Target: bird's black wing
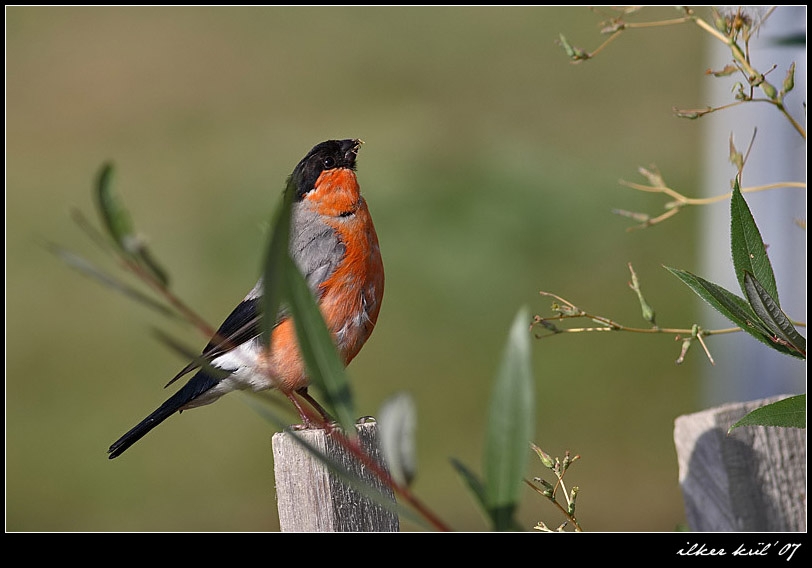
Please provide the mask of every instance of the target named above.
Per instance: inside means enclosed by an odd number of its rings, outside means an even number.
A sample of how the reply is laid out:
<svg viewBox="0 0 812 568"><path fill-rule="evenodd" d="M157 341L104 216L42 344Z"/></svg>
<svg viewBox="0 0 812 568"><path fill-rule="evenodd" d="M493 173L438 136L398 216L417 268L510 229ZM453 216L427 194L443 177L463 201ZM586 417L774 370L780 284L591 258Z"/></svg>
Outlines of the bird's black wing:
<svg viewBox="0 0 812 568"><path fill-rule="evenodd" d="M204 349L201 354L202 359L209 361L241 344L260 335L261 309L260 303L262 299L262 295L255 297L248 297L239 303L236 307L227 317ZM191 362L169 381L166 386L170 385L184 375L200 366L199 362Z"/></svg>

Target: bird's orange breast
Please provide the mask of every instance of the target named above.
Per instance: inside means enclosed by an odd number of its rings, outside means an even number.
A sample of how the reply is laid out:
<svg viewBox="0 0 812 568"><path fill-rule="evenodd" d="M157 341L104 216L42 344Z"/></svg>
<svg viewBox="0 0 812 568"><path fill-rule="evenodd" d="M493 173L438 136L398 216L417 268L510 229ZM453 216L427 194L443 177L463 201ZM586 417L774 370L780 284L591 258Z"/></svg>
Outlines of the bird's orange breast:
<svg viewBox="0 0 812 568"><path fill-rule="evenodd" d="M378 238L366 202L361 196L355 173L349 169L341 168L322 172L313 189L302 198L308 208L320 217L324 223L333 229L337 237L344 246L344 256L333 271L319 286L319 306L345 366L354 358L371 335L379 315L384 287L384 273ZM270 358L271 368L281 389L291 391L308 386L305 366L299 352L294 323L287 319L274 329Z"/></svg>

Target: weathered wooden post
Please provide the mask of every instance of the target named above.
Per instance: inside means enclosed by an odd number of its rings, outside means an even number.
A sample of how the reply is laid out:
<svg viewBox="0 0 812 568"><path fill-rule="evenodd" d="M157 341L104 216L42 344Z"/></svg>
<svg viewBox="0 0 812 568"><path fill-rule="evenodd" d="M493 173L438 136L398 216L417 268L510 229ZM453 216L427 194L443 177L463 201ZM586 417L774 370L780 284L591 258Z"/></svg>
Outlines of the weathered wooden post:
<svg viewBox="0 0 812 568"><path fill-rule="evenodd" d="M806 429L751 426L738 428L726 435L730 426L752 410L787 397L786 395L752 402L730 404L676 418L674 436L678 458L679 476L689 526L692 531L806 531Z"/></svg>
<svg viewBox="0 0 812 568"><path fill-rule="evenodd" d="M276 433L272 438L277 499L281 532L390 532L399 530L399 522L396 514L357 492L347 485L322 462L302 445L292 438L292 433ZM296 432L306 442L384 494L394 503L395 499L392 489L322 429L312 429ZM377 423L372 422L356 425L360 445L382 468L386 469L377 441Z"/></svg>

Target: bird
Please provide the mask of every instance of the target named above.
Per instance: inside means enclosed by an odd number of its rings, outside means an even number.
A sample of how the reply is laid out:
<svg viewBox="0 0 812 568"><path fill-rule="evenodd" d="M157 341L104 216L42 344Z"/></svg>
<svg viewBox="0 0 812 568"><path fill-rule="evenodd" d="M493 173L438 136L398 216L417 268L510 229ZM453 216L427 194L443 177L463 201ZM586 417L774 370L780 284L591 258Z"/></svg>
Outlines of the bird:
<svg viewBox="0 0 812 568"><path fill-rule="evenodd" d="M378 238L368 206L361 194L356 172L356 161L362 141L358 139L326 140L314 146L301 160L287 179L287 190L296 192L292 198L289 255L304 277L318 305L344 364L348 365L368 340L377 322L383 297L385 277ZM116 458L173 414L212 403L231 391L278 389L293 402L304 423L309 426L309 416L293 394L301 396L327 419L328 415L308 392L309 378L297 343L294 323L284 305L280 306L271 333L270 352L261 343L261 313L263 280L261 276L259 281L225 319L198 358L182 369L166 386L195 370L195 374L181 388L154 411L110 446L108 450L109 459Z"/></svg>

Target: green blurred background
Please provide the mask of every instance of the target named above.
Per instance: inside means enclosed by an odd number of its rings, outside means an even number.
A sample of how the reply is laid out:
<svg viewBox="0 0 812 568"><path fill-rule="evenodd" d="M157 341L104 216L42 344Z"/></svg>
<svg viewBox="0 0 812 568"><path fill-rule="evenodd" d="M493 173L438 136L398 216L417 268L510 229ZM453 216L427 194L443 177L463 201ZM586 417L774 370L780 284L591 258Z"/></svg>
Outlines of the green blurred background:
<svg viewBox="0 0 812 568"><path fill-rule="evenodd" d="M330 138L361 137L359 178L377 226L386 268L386 293L377 331L349 369L360 414L376 415L382 403L398 390L411 392L418 410L416 494L455 530L480 531L488 527L449 461L453 456L480 473L488 396L510 323L521 305L548 316L550 303L538 291L556 292L584 308L643 327L626 264L632 262L662 325L689 327L698 308L696 298L660 265L695 269L695 212L688 211L651 230L626 232L631 221L611 214L612 208L658 212L663 200L622 187L617 180L641 181L636 168L656 163L672 186L693 191L700 161L697 123L674 118L672 106L701 107L704 33L690 26L629 32L591 62L573 66L555 41L560 33L586 50L598 47L601 16L584 7L279 7L233 8L7 7L6 342L6 529L15 531L277 531L269 425L249 405L243 392L171 419L113 463L106 458L107 446L165 399L164 383L186 363L154 338L154 325L198 348L207 340L189 326L171 323L66 267L41 245L55 241L120 274L71 221L72 207L96 219L90 188L103 161L116 162L116 187L173 280L174 291L216 325L251 287L260 269L268 223L287 175L312 145ZM603 334L533 340L537 416L534 442L555 456L569 450L582 456L566 478L579 486L579 519L587 531L673 531L684 521L671 428L677 415L699 410L697 370L708 363L697 349L676 367L679 346L671 337ZM529 530L539 519L554 527L562 520L551 505L526 488L518 516ZM674 17L673 8L651 8L644 19ZM546 473L531 455L528 477ZM405 531L423 529L404 520Z"/></svg>

